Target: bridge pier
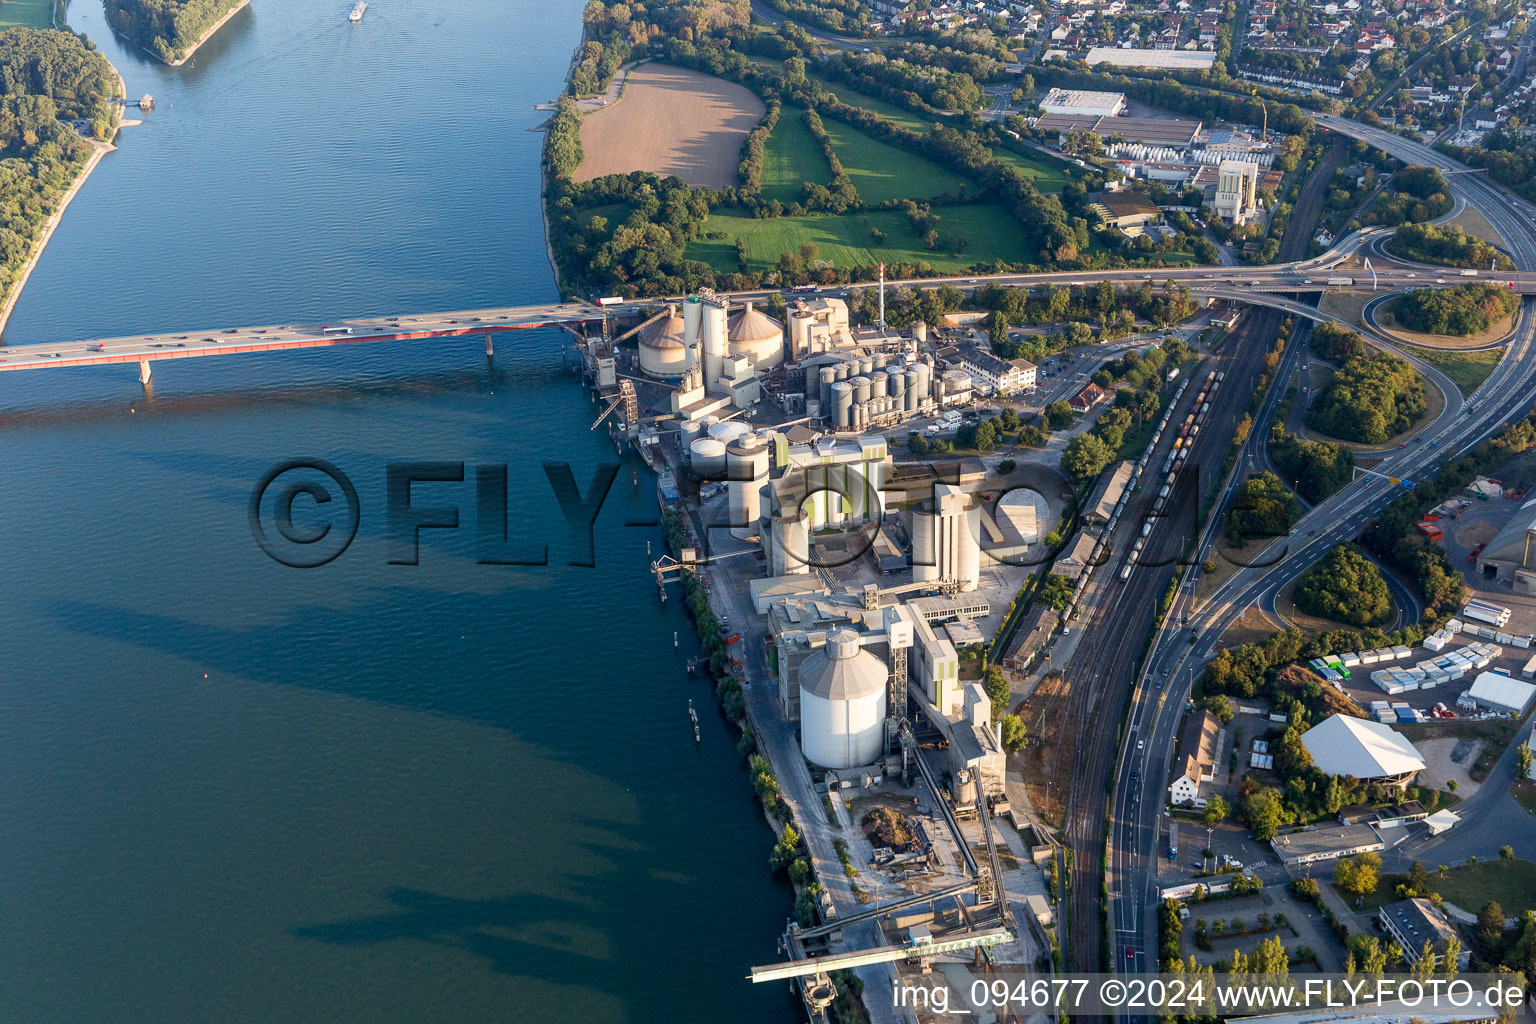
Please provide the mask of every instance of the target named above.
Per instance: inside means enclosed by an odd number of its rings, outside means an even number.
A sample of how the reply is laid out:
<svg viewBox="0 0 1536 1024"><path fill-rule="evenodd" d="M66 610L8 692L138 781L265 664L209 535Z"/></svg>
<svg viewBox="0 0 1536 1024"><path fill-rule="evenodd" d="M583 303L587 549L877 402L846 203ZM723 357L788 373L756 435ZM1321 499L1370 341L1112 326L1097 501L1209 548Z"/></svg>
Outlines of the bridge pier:
<svg viewBox="0 0 1536 1024"><path fill-rule="evenodd" d="M484 335L485 343L485 354L488 356L494 356L493 334L487 333Z"/></svg>
<svg viewBox="0 0 1536 1024"><path fill-rule="evenodd" d="M148 385L151 380L151 368L149 360L139 360L139 379L141 384Z"/></svg>

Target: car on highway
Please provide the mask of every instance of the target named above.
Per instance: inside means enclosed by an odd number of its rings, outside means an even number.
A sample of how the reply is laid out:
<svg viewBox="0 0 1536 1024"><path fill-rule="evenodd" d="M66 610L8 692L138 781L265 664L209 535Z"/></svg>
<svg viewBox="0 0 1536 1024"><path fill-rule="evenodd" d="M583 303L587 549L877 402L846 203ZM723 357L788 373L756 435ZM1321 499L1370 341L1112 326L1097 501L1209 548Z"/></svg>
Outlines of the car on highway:
<svg viewBox="0 0 1536 1024"><path fill-rule="evenodd" d="M1314 283L1312 279L1304 279L1302 283L1307 285L1311 285Z"/></svg>

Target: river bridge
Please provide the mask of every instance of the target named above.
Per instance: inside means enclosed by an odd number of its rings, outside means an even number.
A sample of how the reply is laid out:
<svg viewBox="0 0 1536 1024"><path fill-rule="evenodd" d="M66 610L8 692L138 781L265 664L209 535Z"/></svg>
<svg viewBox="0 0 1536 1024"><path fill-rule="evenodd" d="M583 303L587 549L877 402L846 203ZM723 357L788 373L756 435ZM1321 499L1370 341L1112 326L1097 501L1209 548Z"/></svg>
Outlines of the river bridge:
<svg viewBox="0 0 1536 1024"><path fill-rule="evenodd" d="M492 336L503 332L601 323L609 317L637 317L680 298L651 298L598 305L575 302L255 327L227 327L105 339L34 343L0 348L0 372L79 366L137 363L141 382L148 384L154 361L258 353L393 341L422 340L484 335L486 355L494 355ZM966 293L990 284L1019 287L1090 285L1104 280L1126 288L1176 281L1198 296L1274 306L1295 314L1330 320L1294 297L1328 290L1372 289L1387 292L1413 288L1442 288L1475 280L1507 286L1521 294L1536 295L1536 272L1483 271L1477 274L1397 261L1343 278L1330 268L1355 251L1368 233L1363 232L1322 255L1299 263L1257 267L1142 268L988 275L977 278L939 277L886 282L893 287L930 288L946 284ZM731 301L766 299L768 290L720 295Z"/></svg>

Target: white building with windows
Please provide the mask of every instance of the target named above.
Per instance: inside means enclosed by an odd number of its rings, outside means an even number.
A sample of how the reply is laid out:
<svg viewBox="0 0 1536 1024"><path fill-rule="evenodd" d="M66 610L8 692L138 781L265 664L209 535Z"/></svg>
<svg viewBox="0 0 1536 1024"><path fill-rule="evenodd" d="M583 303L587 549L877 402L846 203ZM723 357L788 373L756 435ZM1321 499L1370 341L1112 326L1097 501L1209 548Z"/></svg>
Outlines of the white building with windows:
<svg viewBox="0 0 1536 1024"><path fill-rule="evenodd" d="M1040 102L1040 109L1047 113L1090 115L1109 117L1119 116L1126 109L1127 101L1123 93L1052 88Z"/></svg>
<svg viewBox="0 0 1536 1024"><path fill-rule="evenodd" d="M1218 167L1218 181L1213 206L1215 214L1232 224L1246 224L1257 211L1257 194L1261 171L1259 164L1249 161L1223 160Z"/></svg>

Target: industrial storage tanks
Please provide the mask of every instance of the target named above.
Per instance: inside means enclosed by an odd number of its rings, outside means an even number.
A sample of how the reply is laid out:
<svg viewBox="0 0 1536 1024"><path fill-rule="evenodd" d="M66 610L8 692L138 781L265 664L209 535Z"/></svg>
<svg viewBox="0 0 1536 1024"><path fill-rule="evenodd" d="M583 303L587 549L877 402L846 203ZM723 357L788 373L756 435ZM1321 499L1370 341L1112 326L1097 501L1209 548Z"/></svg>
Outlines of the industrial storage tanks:
<svg viewBox="0 0 1536 1024"><path fill-rule="evenodd" d="M842 361L835 364L835 380L840 381L846 381L851 375L852 364L847 361Z"/></svg>
<svg viewBox="0 0 1536 1024"><path fill-rule="evenodd" d="M727 314L725 305L709 299L701 303L702 313L700 332L700 341L703 352L704 385L712 388L723 374L723 361L727 355L728 337Z"/></svg>
<svg viewBox="0 0 1536 1024"><path fill-rule="evenodd" d="M906 376L905 407L908 412L916 411L923 391L923 378L920 370L915 367L907 371Z"/></svg>
<svg viewBox="0 0 1536 1024"><path fill-rule="evenodd" d="M913 339L920 343L925 343L927 340L927 325L925 321L920 320L913 323L911 327L911 334Z"/></svg>
<svg viewBox="0 0 1536 1024"><path fill-rule="evenodd" d="M852 378L849 382L853 387L855 396L854 400L856 405L861 405L869 400L870 394L870 381L868 377L862 375L857 377Z"/></svg>
<svg viewBox="0 0 1536 1024"><path fill-rule="evenodd" d="M899 371L889 374L887 381L887 393L893 400L893 410L902 411L906 408L905 399L906 375Z"/></svg>
<svg viewBox="0 0 1536 1024"><path fill-rule="evenodd" d="M687 367L686 329L685 318L678 314L676 306L668 305L666 314L650 324L641 331L638 342L640 367L643 373L653 377L664 378L681 376Z"/></svg>
<svg viewBox="0 0 1536 1024"><path fill-rule="evenodd" d="M948 403L963 402L970 393L972 386L972 382L969 374L961 370L947 370L942 373L943 399Z"/></svg>
<svg viewBox="0 0 1536 1024"><path fill-rule="evenodd" d="M695 420L685 420L682 421L680 430L684 446L690 445L692 442L700 437L702 428L700 423Z"/></svg>
<svg viewBox="0 0 1536 1024"><path fill-rule="evenodd" d="M737 420L727 420L718 422L710 426L708 431L710 436L724 443L728 443L742 437L751 432L750 426L744 422Z"/></svg>
<svg viewBox="0 0 1536 1024"><path fill-rule="evenodd" d="M743 308L729 318L727 338L729 355L746 355L756 369L763 370L776 366L784 360L784 326L755 308L752 302L747 301Z"/></svg>
<svg viewBox="0 0 1536 1024"><path fill-rule="evenodd" d="M867 377L872 374L874 367L873 357L865 356L859 359L859 373Z"/></svg>
<svg viewBox="0 0 1536 1024"><path fill-rule="evenodd" d="M823 409L831 409L832 385L836 379L836 370L832 365L821 366L819 371L820 387L820 395Z"/></svg>
<svg viewBox="0 0 1536 1024"><path fill-rule="evenodd" d="M768 576L782 576L809 571L809 516L802 508L791 511L782 511L769 519L769 543L766 548Z"/></svg>
<svg viewBox="0 0 1536 1024"><path fill-rule="evenodd" d="M908 392L915 392L914 409L931 396L932 373L932 366L925 362L917 362L909 373ZM916 374L915 386L910 374Z"/></svg>
<svg viewBox="0 0 1536 1024"><path fill-rule="evenodd" d="M816 322L814 314L807 308L798 308L789 314L790 357L797 360L804 357L810 352L812 332Z"/></svg>
<svg viewBox="0 0 1536 1024"><path fill-rule="evenodd" d="M918 503L912 510L912 565L914 582L929 582L945 579L955 580L962 591L973 591L979 583L980 541L980 511L958 487L941 483L934 486L933 496Z"/></svg>
<svg viewBox="0 0 1536 1024"><path fill-rule="evenodd" d="M853 386L847 381L835 381L832 385L833 420L836 427L848 427L851 423L851 410L853 403Z"/></svg>
<svg viewBox="0 0 1536 1024"><path fill-rule="evenodd" d="M873 763L883 752L888 668L877 656L862 649L857 633L846 628L831 635L823 648L803 659L799 671L801 698L801 746L807 760L826 769L848 769Z"/></svg>
<svg viewBox="0 0 1536 1024"><path fill-rule="evenodd" d="M768 447L758 435L747 433L726 446L726 458L729 526L731 535L736 539L745 540L757 534L762 513L761 492L768 479Z"/></svg>
<svg viewBox="0 0 1536 1024"><path fill-rule="evenodd" d="M710 437L701 437L691 443L689 448L692 467L697 476L719 479L724 477L726 465L726 445L720 440Z"/></svg>
<svg viewBox="0 0 1536 1024"><path fill-rule="evenodd" d="M888 376L885 371L877 369L871 377L871 398L884 398L887 394L887 382Z"/></svg>

